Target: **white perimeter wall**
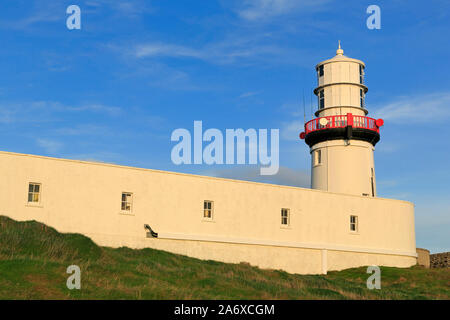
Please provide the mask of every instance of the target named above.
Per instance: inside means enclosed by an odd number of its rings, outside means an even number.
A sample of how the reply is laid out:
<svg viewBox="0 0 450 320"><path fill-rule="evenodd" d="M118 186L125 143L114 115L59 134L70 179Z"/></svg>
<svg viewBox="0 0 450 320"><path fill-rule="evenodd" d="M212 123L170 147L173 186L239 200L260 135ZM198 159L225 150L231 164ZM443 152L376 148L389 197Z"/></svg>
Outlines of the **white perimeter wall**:
<svg viewBox="0 0 450 320"><path fill-rule="evenodd" d="M324 273L328 270L335 270L371 264L407 267L415 264L416 258L414 223L414 208L412 202L338 194L314 190L183 174L97 163L58 159L37 156L0 152L0 215L5 215L17 220L36 220L47 224L62 232L75 232L85 234L102 246L128 246L134 248L151 247L205 259L213 259L226 262L246 262L265 268L275 268L298 273ZM42 196L40 205L27 204L28 182L42 183ZM133 214L121 213L121 192L133 192ZM214 220L209 222L203 219L203 200L214 200ZM290 227L281 226L280 208L290 208ZM350 232L349 222L351 214L358 216L359 224L357 233ZM149 224L159 235L159 239L147 238L144 224Z"/></svg>

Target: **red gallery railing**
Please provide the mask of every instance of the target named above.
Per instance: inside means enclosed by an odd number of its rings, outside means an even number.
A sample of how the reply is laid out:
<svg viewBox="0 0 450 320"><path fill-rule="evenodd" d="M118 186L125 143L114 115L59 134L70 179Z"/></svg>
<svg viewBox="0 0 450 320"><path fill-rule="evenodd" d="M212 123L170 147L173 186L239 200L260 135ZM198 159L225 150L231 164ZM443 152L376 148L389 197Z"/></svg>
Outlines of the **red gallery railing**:
<svg viewBox="0 0 450 320"><path fill-rule="evenodd" d="M327 116L318 118L308 121L305 125L305 132L301 134L300 138L304 139L305 135L315 131L333 128L344 128L348 126L352 126L354 128L361 128L375 131L375 132L379 133L379 129L384 123L382 119L375 119L363 116L354 115L350 113L346 115L341 115Z"/></svg>

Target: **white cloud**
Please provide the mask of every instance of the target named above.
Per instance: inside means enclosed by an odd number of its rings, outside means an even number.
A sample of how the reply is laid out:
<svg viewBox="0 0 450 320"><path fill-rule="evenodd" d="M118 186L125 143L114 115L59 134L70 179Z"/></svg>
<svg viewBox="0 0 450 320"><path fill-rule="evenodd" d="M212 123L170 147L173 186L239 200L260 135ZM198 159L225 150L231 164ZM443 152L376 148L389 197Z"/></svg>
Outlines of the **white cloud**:
<svg viewBox="0 0 450 320"><path fill-rule="evenodd" d="M64 145L60 142L53 140L40 138L36 140L36 143L48 153L53 154L54 154L58 153L63 146Z"/></svg>
<svg viewBox="0 0 450 320"><path fill-rule="evenodd" d="M374 114L374 118L382 118L393 122L406 124L411 122L418 123L440 122L448 120L450 117L450 92L442 92L436 93L419 95L403 96L395 98L394 100L381 107L377 108Z"/></svg>
<svg viewBox="0 0 450 320"><path fill-rule="evenodd" d="M297 102L288 102L281 105L280 110L281 111L286 113L293 117L299 118L305 116L306 120L311 117L311 106L308 100L308 107L306 104L306 99L305 102L305 106L303 106L303 102L299 101Z"/></svg>
<svg viewBox="0 0 450 320"><path fill-rule="evenodd" d="M11 124L21 122L45 122L50 120L49 111L45 108L45 104L42 102L34 102L30 103L4 103L0 104L0 123Z"/></svg>
<svg viewBox="0 0 450 320"><path fill-rule="evenodd" d="M124 158L122 154L111 152L103 151L99 151L97 152L81 154L66 155L65 157L69 159L85 161L94 162L107 163L114 164L123 163L125 159Z"/></svg>
<svg viewBox="0 0 450 320"><path fill-rule="evenodd" d="M23 17L25 18L4 20L0 23L0 27L3 27L9 29L21 30L25 30L38 23L47 23L59 21L64 21L65 15L65 9L62 4L55 1L49 2L39 1L35 1L34 6L30 6L23 9L32 9L30 15ZM63 15L60 14L62 11Z"/></svg>
<svg viewBox="0 0 450 320"><path fill-rule="evenodd" d="M84 135L89 135L102 136L109 135L112 133L111 132L107 127L90 124L77 125L79 126L60 128L55 130L55 133L59 135L75 136Z"/></svg>
<svg viewBox="0 0 450 320"><path fill-rule="evenodd" d="M254 0L245 0L237 10L238 15L242 18L249 21L259 21L264 20L278 16L285 15L293 12L304 11L308 11L320 9L331 1L329 0Z"/></svg>
<svg viewBox="0 0 450 320"><path fill-rule="evenodd" d="M204 53L200 50L198 50L182 46L160 43L149 43L147 44L138 45L135 49L135 54L137 58L145 57L158 56L181 57L186 57L204 59Z"/></svg>
<svg viewBox="0 0 450 320"><path fill-rule="evenodd" d="M111 9L119 14L123 17L136 18L136 17L146 13L150 13L154 11L153 7L149 5L150 1L146 0L123 0L119 1L103 0L90 0L85 2L88 12L98 12L101 14L105 7L111 8Z"/></svg>
<svg viewBox="0 0 450 320"><path fill-rule="evenodd" d="M182 90L189 91L204 90L205 88L192 83L190 76L185 72L170 68L159 65L157 68L152 68L153 70L149 71L148 74L151 78L148 84L153 87L157 87L172 90ZM166 72L155 72L155 70L166 70Z"/></svg>
<svg viewBox="0 0 450 320"><path fill-rule="evenodd" d="M20 18L4 20L0 21L0 27L8 29L21 30L30 30L38 24L59 23L63 26L65 25L65 19L67 18L66 9L69 4L63 1L45 0L35 0L31 1L22 1L24 4L22 8L23 13ZM119 1L103 0L90 0L78 5L81 7L82 18L84 14L92 16L92 14L100 15L105 19L114 19L116 23L119 15L121 19L125 18L134 19L148 13L154 12L154 8L149 5L149 1L145 0L123 0ZM94 24L98 19L94 20L90 19L89 25ZM108 10L112 11L113 15L107 16ZM102 21L103 25L106 23Z"/></svg>
<svg viewBox="0 0 450 320"><path fill-rule="evenodd" d="M388 153L392 153L397 152L401 149L403 145L398 143L394 143L387 141L382 141L382 143L377 144L376 148L377 152Z"/></svg>
<svg viewBox="0 0 450 320"><path fill-rule="evenodd" d="M153 8L149 6L149 1L145 0L133 1L127 0L129 1L120 0L122 1L108 1L107 4L111 5L114 10L116 10L122 15L129 16L127 17L133 18L142 14L145 13L153 12Z"/></svg>
<svg viewBox="0 0 450 320"><path fill-rule="evenodd" d="M299 120L294 120L290 122L286 122L281 125L281 137L283 140L292 141L297 141L299 138L299 134L304 130L304 126L303 121Z"/></svg>
<svg viewBox="0 0 450 320"><path fill-rule="evenodd" d="M279 109L281 112L285 113L290 116L293 120L284 122L281 125L281 134L280 132L281 139L288 141L299 141L299 135L304 129L304 123L311 119L311 106L305 106L303 110L303 104L299 101L300 102L287 102L281 105Z"/></svg>
<svg viewBox="0 0 450 320"><path fill-rule="evenodd" d="M276 49L267 47L257 50L257 47L253 47L249 43L248 47L239 46L234 44L222 42L208 45L198 49L182 46L169 44L155 43L150 43L138 45L135 49L135 55L137 58L160 57L192 58L220 64L227 64L236 62L238 60L244 59L265 53L274 52Z"/></svg>
<svg viewBox="0 0 450 320"><path fill-rule="evenodd" d="M292 64L299 65L306 64L311 54L298 49L284 47L277 45L270 35L263 34L248 36L237 35L233 34L228 36L226 39L209 43L196 47L191 47L182 45L158 42L150 42L139 44L134 46L131 52L127 49L120 48L138 59L163 57L196 59L217 64L232 64L239 63L247 65L253 65L261 62L273 64ZM109 46L114 49L114 46Z"/></svg>
<svg viewBox="0 0 450 320"><path fill-rule="evenodd" d="M249 92L245 92L240 95L239 98L244 99L242 98L247 98L260 94L260 92L256 92L253 91Z"/></svg>
<svg viewBox="0 0 450 320"><path fill-rule="evenodd" d="M62 111L63 110L72 111L84 111L101 113L105 113L110 115L113 116L120 114L121 110L121 108L119 107L100 104L94 104L96 103L92 104L86 104L79 106L75 107L65 106L61 106Z"/></svg>
<svg viewBox="0 0 450 320"><path fill-rule="evenodd" d="M33 101L35 102L5 103L0 104L0 123L8 124L22 122L47 122L54 121L63 114L69 112L85 112L102 113L111 116L116 116L120 114L122 109L119 107L95 103L89 104L83 104L76 106L65 105L59 102L47 101Z"/></svg>

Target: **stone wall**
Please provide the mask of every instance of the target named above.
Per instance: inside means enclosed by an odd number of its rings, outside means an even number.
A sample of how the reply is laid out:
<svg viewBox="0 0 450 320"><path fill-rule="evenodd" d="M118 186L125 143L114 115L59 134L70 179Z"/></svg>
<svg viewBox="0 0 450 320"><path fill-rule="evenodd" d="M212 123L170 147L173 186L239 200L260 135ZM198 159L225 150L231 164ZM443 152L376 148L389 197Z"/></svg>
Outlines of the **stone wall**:
<svg viewBox="0 0 450 320"><path fill-rule="evenodd" d="M430 260L431 268L446 268L450 267L450 252L446 252L442 253L432 254L430 256Z"/></svg>

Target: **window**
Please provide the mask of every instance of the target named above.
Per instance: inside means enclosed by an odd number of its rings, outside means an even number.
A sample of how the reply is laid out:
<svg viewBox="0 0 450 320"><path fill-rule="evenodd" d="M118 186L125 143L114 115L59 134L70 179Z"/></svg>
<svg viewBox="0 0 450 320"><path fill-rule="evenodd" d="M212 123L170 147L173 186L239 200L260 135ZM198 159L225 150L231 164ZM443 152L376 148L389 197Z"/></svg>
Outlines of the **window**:
<svg viewBox="0 0 450 320"><path fill-rule="evenodd" d="M324 103L324 91L322 90L320 91L319 92L319 109L323 109L325 104Z"/></svg>
<svg viewBox="0 0 450 320"><path fill-rule="evenodd" d="M364 67L361 65L359 65L360 82L362 85L364 82Z"/></svg>
<svg viewBox="0 0 450 320"><path fill-rule="evenodd" d="M315 167L316 165L320 165L322 163L322 159L321 150L319 149L314 152L314 163Z"/></svg>
<svg viewBox="0 0 450 320"><path fill-rule="evenodd" d="M124 211L131 212L132 210L132 193L124 192L122 193L121 206L121 210Z"/></svg>
<svg viewBox="0 0 450 320"><path fill-rule="evenodd" d="M203 218L206 219L213 219L213 201L205 200L204 203L204 209Z"/></svg>
<svg viewBox="0 0 450 320"><path fill-rule="evenodd" d="M353 232L358 232L358 217L353 215L351 215L350 218L350 231Z"/></svg>
<svg viewBox="0 0 450 320"><path fill-rule="evenodd" d="M360 89L360 107L363 108L364 108L364 96L363 89Z"/></svg>
<svg viewBox="0 0 450 320"><path fill-rule="evenodd" d="M320 67L319 65L318 72L318 76L321 77L324 75L324 67L322 64Z"/></svg>
<svg viewBox="0 0 450 320"><path fill-rule="evenodd" d="M281 211L281 225L285 226L289 226L290 222L290 210L286 208L282 208Z"/></svg>
<svg viewBox="0 0 450 320"><path fill-rule="evenodd" d="M28 202L31 203L39 203L40 201L41 184L39 183L29 183L28 196Z"/></svg>
<svg viewBox="0 0 450 320"><path fill-rule="evenodd" d="M375 197L374 179L374 170L375 169L371 168L371 183L372 197Z"/></svg>

